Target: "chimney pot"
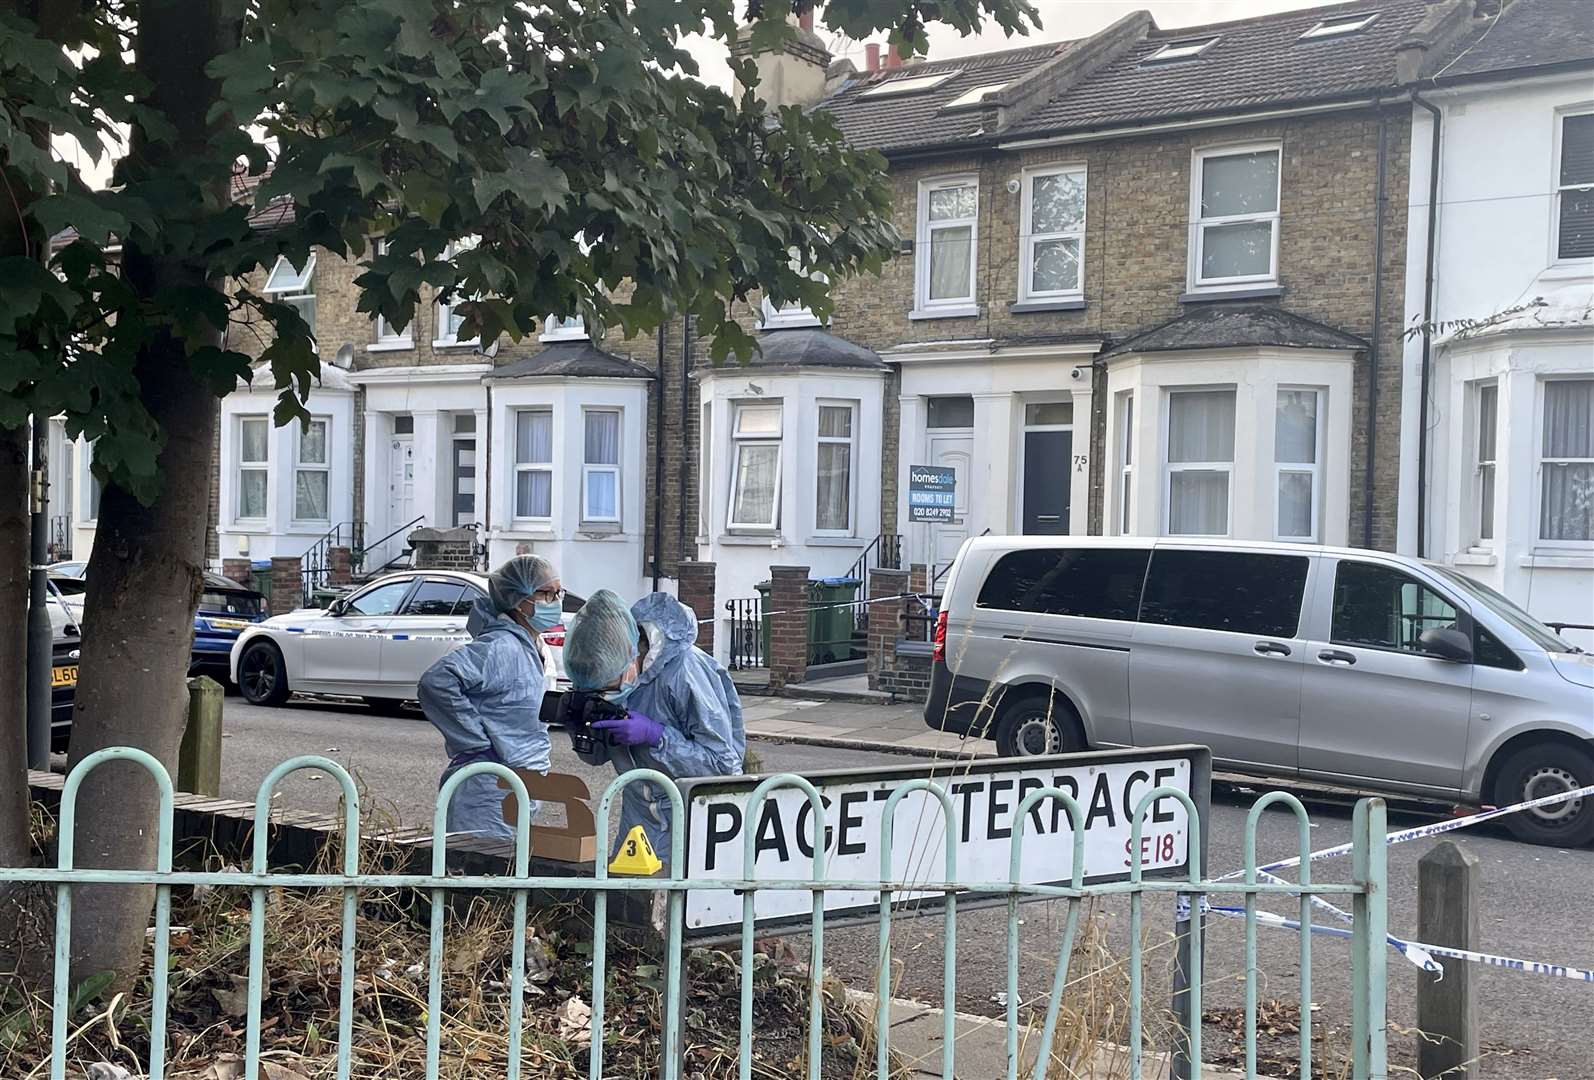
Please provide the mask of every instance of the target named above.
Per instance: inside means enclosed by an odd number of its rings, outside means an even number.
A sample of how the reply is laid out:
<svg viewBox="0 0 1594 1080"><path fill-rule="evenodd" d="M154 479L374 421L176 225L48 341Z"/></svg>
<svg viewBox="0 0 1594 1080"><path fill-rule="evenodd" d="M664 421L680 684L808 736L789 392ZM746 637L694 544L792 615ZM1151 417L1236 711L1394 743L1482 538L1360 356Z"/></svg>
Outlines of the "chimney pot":
<svg viewBox="0 0 1594 1080"><path fill-rule="evenodd" d="M865 47L866 55L866 71L870 72L874 72L880 69L880 45L877 43L867 43Z"/></svg>
<svg viewBox="0 0 1594 1080"><path fill-rule="evenodd" d="M897 45L893 43L889 45L886 62L887 69L895 69L902 66L902 58Z"/></svg>
<svg viewBox="0 0 1594 1080"><path fill-rule="evenodd" d="M811 8L799 15L799 26L804 30L813 32L815 19L813 9Z"/></svg>

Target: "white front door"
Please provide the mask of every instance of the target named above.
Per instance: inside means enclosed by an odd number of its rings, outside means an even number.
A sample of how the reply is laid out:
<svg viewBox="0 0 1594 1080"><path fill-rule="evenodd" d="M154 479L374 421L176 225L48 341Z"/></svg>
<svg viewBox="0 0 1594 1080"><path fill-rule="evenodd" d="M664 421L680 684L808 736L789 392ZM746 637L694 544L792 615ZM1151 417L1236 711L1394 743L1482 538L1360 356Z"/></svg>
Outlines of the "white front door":
<svg viewBox="0 0 1594 1080"><path fill-rule="evenodd" d="M398 528L414 519L415 485L414 434L395 434L392 439L390 449L390 469L389 490L390 528Z"/></svg>
<svg viewBox="0 0 1594 1080"><path fill-rule="evenodd" d="M931 556L934 566L932 573L951 563L969 533L969 491L973 446L973 434L946 434L932 433L929 437L930 463L934 466L953 469L955 477L953 520L931 525Z"/></svg>

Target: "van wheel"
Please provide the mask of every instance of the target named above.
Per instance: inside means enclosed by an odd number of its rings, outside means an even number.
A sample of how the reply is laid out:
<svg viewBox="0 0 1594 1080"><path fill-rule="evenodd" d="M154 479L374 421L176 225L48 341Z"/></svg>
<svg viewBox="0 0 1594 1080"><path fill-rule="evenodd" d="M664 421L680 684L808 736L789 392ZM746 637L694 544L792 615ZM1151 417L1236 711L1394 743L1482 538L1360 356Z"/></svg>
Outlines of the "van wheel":
<svg viewBox="0 0 1594 1080"><path fill-rule="evenodd" d="M1594 756L1579 748L1562 743L1543 743L1525 748L1511 756L1500 771L1493 795L1496 805L1504 806L1594 785ZM1508 815L1505 820L1512 834L1521 841L1538 845L1577 847L1594 842L1594 797L1585 796Z"/></svg>
<svg viewBox="0 0 1594 1080"><path fill-rule="evenodd" d="M1073 709L1054 698L1030 697L1006 706L997 721L995 739L999 754L1004 757L1040 756L1073 751L1081 748Z"/></svg>
<svg viewBox="0 0 1594 1080"><path fill-rule="evenodd" d="M240 658L238 666L240 692L248 703L260 706L279 706L286 701L290 693L285 663L279 649L267 639L250 644Z"/></svg>

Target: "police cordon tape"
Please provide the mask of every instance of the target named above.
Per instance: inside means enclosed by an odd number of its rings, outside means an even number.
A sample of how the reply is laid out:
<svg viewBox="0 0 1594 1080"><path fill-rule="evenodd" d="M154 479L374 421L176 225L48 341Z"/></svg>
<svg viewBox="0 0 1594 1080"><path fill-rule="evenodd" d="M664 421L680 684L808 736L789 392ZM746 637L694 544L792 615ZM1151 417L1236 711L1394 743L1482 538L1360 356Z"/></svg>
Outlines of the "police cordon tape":
<svg viewBox="0 0 1594 1080"><path fill-rule="evenodd" d="M807 608L757 612L759 618L769 616L860 607L877 603L894 602L910 599L925 601L940 598L933 594L911 593L902 594L851 601L808 605ZM714 623L716 618L698 618L698 626Z"/></svg>
<svg viewBox="0 0 1594 1080"><path fill-rule="evenodd" d="M1443 956L1518 971L1594 983L1594 969L1576 967L1427 944L1386 934L1387 943L1415 966L1443 977L1443 966L1432 957ZM1453 819L1391 832L1386 837L1386 846L1445 833L1534 808L1586 797L1594 797L1594 784L1589 786ZM1273 884L1291 884L1271 872L1350 853L1353 845L1345 844L1256 867L1257 876ZM1300 931L1301 923L1275 913L1258 910L1255 914L1259 924ZM1229 918L1246 918L1245 908L1212 905L1202 896L1201 911ZM1353 923L1353 916L1324 899L1314 895L1312 903L1347 923ZM1188 922L1191 909L1187 895L1176 897L1175 921ZM1314 924L1309 929L1314 933L1348 937L1352 931ZM1245 876L1244 869L1220 876L1217 881L1231 881Z"/></svg>

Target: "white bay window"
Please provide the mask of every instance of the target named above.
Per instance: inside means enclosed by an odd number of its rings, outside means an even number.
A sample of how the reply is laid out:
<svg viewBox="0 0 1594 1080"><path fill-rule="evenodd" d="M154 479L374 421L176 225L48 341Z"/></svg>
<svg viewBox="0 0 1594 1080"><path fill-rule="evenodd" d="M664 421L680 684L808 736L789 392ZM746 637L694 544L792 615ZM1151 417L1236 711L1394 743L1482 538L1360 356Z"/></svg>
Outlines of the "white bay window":
<svg viewBox="0 0 1594 1080"><path fill-rule="evenodd" d="M815 529L819 534L849 535L852 527L855 404L849 403L821 404L818 409L817 484Z"/></svg>
<svg viewBox="0 0 1594 1080"><path fill-rule="evenodd" d="M1118 523L1120 535L1131 535L1131 516L1133 485L1134 407L1134 395L1132 391L1124 391L1117 394L1119 516Z"/></svg>
<svg viewBox="0 0 1594 1080"><path fill-rule="evenodd" d="M515 411L514 502L514 517L519 520L549 520L552 516L553 436L552 411L545 408Z"/></svg>
<svg viewBox="0 0 1594 1080"><path fill-rule="evenodd" d="M733 405L732 445L733 449L730 503L728 525L731 530L744 529L774 530L779 526L780 497L782 412L780 404L738 404Z"/></svg>
<svg viewBox="0 0 1594 1080"><path fill-rule="evenodd" d="M237 460L238 493L236 515L240 520L264 520L267 516L267 499L269 468L270 421L264 417L248 417L239 420L239 448Z"/></svg>
<svg viewBox="0 0 1594 1080"><path fill-rule="evenodd" d="M621 413L617 410L590 409L584 412L584 450L581 480L582 486L581 517L584 522L620 524L620 469Z"/></svg>
<svg viewBox="0 0 1594 1080"><path fill-rule="evenodd" d="M1540 473L1539 537L1543 540L1583 544L1594 542L1594 379L1555 379L1544 381Z"/></svg>
<svg viewBox="0 0 1594 1080"><path fill-rule="evenodd" d="M1020 300L1064 299L1083 296L1083 252L1086 206L1086 170L1082 167L1063 167L1025 174L1022 216L1022 272L1020 276Z"/></svg>
<svg viewBox="0 0 1594 1080"><path fill-rule="evenodd" d="M1166 532L1170 535L1201 536L1226 536L1229 532L1230 483L1234 460L1235 390L1177 390L1168 394L1166 473Z"/></svg>
<svg viewBox="0 0 1594 1080"><path fill-rule="evenodd" d="M1320 537L1322 394L1318 389L1279 389L1276 399L1274 457L1276 507L1275 538L1286 541L1316 542Z"/></svg>
<svg viewBox="0 0 1594 1080"><path fill-rule="evenodd" d="M1190 287L1194 289L1271 284L1277 281L1281 151L1277 144L1195 151L1192 170Z"/></svg>
<svg viewBox="0 0 1594 1080"><path fill-rule="evenodd" d="M979 196L977 179L970 175L922 182L919 191L916 273L916 317L952 317L975 314L975 271Z"/></svg>

